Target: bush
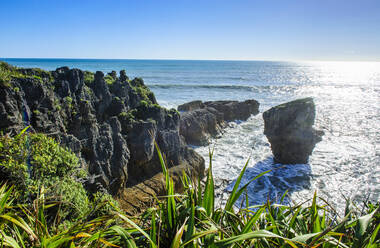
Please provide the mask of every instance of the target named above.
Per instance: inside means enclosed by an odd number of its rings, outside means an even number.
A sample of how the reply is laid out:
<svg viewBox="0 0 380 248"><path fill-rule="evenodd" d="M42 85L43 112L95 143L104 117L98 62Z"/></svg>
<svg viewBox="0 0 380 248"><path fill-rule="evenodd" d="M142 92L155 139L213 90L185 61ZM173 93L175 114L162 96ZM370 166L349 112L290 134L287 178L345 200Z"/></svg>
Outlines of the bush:
<svg viewBox="0 0 380 248"><path fill-rule="evenodd" d="M57 197L62 206L61 209L61 218L66 219L75 220L84 216L90 211L90 203L86 192L81 183L76 181L71 177L66 177L62 180L56 180L54 185L52 185L52 191L53 195L50 195L54 198ZM69 213L72 216L68 216Z"/></svg>
<svg viewBox="0 0 380 248"><path fill-rule="evenodd" d="M7 63L5 62L0 61L0 84L4 85L5 86L9 86L9 81L11 80L13 73L14 75L15 68Z"/></svg>
<svg viewBox="0 0 380 248"><path fill-rule="evenodd" d="M77 218L84 215L89 208L89 201L86 192L81 183L76 181L86 176L85 172L80 166L78 158L71 152L67 149L62 147L53 139L41 134L32 134L28 135L25 133L14 137L4 136L0 137L0 168L3 175L1 179L15 185L15 187L19 195L17 202L22 203L29 202L37 197L40 192L41 187L45 188L45 194L49 199L61 202L60 211L63 218L67 216L71 219Z"/></svg>

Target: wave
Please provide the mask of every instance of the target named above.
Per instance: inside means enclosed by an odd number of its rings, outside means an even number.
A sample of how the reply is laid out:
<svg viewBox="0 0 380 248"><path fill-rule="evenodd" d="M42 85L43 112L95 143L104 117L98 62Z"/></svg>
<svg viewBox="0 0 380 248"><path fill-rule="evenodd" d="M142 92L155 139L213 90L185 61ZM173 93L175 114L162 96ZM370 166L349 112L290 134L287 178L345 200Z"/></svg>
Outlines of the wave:
<svg viewBox="0 0 380 248"><path fill-rule="evenodd" d="M158 89L217 89L240 90L267 90L265 89L274 90L281 89L288 88L286 89L293 88L297 88L301 86L314 87L325 87L329 88L331 87L336 89L353 87L351 88L358 88L361 90L365 90L369 88L361 85L351 85L347 84L343 85L337 84L324 85L318 84L282 84L260 85L232 85L220 84L222 85L214 84L151 84L147 83L147 86L153 89L155 88ZM369 89L376 92L380 91L379 87L374 86Z"/></svg>
<svg viewBox="0 0 380 248"><path fill-rule="evenodd" d="M148 84L148 86L152 89L156 88L159 89L163 89L182 88L187 88L202 89L226 89L245 90L251 90L257 88L258 86L237 85L215 85L187 84ZM264 87L268 87L270 86L266 86ZM262 88L261 85L260 88Z"/></svg>
<svg viewBox="0 0 380 248"><path fill-rule="evenodd" d="M255 81L254 78L239 76L229 76L221 77L220 74L211 75L209 74L201 75L197 75L196 79L194 76L190 75L183 75L177 76L173 75L169 74L171 75L141 75L142 78L148 80L152 79L155 80L164 80L162 79L169 80L173 80L173 78L177 78L181 80L225 80L223 81L229 80L246 81L250 82Z"/></svg>

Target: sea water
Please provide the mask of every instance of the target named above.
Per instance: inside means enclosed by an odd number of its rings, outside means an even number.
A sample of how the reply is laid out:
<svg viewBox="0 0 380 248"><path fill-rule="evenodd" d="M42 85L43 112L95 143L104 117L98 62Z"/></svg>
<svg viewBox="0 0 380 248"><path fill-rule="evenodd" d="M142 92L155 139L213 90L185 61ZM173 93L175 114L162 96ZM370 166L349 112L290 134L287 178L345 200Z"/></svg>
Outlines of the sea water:
<svg viewBox="0 0 380 248"><path fill-rule="evenodd" d="M260 114L253 116L246 121L231 123L221 138L212 141L212 145L208 147L194 147L208 162L209 149L214 149L213 164L213 171L218 189L218 195L221 203L232 188L233 182L249 158L248 167L242 183L247 182L260 173L270 170L267 174L250 184L247 191L250 204L260 204L269 199L276 202L287 190L288 194L287 203L300 202L311 197L315 191L335 206L342 207L345 203L345 197L357 201L369 200L379 201L380 193L380 62L293 62L259 61L193 61L171 60L106 60L84 59L2 59L16 66L29 67L38 67L49 70L53 70L61 66L93 71L126 70L129 77L141 77L155 94L159 103L168 108L175 108L180 104L194 100L238 100L255 99L260 102ZM316 118L315 127L325 133L321 142L317 144L307 164L287 165L274 163L269 144L263 132L264 127L261 113L275 105L304 97L313 97L316 105Z"/></svg>

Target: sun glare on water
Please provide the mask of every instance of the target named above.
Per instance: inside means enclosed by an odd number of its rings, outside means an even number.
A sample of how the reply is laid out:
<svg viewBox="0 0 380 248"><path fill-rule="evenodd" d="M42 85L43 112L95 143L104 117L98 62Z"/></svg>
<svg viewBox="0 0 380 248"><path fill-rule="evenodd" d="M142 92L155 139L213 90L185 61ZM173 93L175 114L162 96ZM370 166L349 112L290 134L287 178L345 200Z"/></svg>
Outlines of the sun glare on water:
<svg viewBox="0 0 380 248"><path fill-rule="evenodd" d="M315 69L320 71L318 72L325 77L320 81L330 82L334 84L346 84L358 85L369 84L367 85L375 84L379 85L380 83L378 80L380 77L380 62L353 62L349 61L345 62L339 61L340 62L330 61L325 61L321 62L309 62Z"/></svg>

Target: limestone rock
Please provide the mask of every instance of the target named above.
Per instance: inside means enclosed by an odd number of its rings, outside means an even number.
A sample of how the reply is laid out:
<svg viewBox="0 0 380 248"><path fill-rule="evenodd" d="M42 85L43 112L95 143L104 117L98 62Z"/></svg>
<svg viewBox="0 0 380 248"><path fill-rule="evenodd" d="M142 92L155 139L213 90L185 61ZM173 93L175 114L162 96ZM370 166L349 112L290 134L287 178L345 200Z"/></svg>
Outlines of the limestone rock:
<svg viewBox="0 0 380 248"><path fill-rule="evenodd" d="M320 141L323 134L323 132L314 130L313 128L315 117L315 105L312 98L303 98L276 106L264 112L263 117L265 126L264 129L264 133L267 137L270 143L273 154L276 161L281 163L288 164L307 163L316 143Z"/></svg>
<svg viewBox="0 0 380 248"><path fill-rule="evenodd" d="M247 100L242 102L234 101L210 101L208 102L194 101L178 106L178 110L186 112L181 112L180 133L184 138L187 144L196 145L207 145L209 141L209 138L220 134L223 128L227 126L227 122L238 120L247 120L252 115L257 115L259 112L259 103L255 100Z"/></svg>
<svg viewBox="0 0 380 248"><path fill-rule="evenodd" d="M178 106L178 111L192 111L198 109L204 108L204 106L203 102L199 100L194 100L196 101L192 101Z"/></svg>
<svg viewBox="0 0 380 248"><path fill-rule="evenodd" d="M198 145L207 145L210 136L216 136L220 131L220 124L217 120L217 116L208 110L210 109L199 109L188 112L182 113L181 115L180 134L184 137L187 144Z"/></svg>
<svg viewBox="0 0 380 248"><path fill-rule="evenodd" d="M215 109L219 112L223 114L223 117L224 121L245 120L246 120L252 115L257 115L259 112L259 103L255 100L251 99L253 100L247 100L242 102L234 101L213 101L205 102L204 105L208 108L213 108Z"/></svg>
<svg viewBox="0 0 380 248"><path fill-rule="evenodd" d="M143 79L137 78L129 81L125 71L120 71L120 78L114 70L106 76L99 71L92 75L93 80L84 81L84 72L78 69L71 69L67 67L62 67L50 72L39 69L26 69L11 67L18 73L7 82L0 83L0 132L16 134L30 124L33 131L41 132L53 137L59 142L76 153L90 174L89 178L84 184L88 191L107 191L116 196L124 192L126 188L143 183L148 185L161 170L161 166L153 142L157 142L162 152L166 157L168 167L175 171L181 169L187 170L197 175L203 175L204 165L204 159L183 143L179 134L179 114L174 110L168 110L159 106L152 92L145 85Z"/></svg>

